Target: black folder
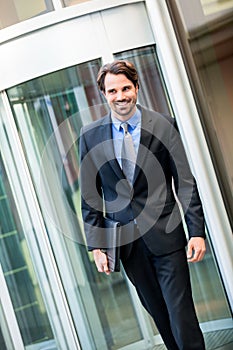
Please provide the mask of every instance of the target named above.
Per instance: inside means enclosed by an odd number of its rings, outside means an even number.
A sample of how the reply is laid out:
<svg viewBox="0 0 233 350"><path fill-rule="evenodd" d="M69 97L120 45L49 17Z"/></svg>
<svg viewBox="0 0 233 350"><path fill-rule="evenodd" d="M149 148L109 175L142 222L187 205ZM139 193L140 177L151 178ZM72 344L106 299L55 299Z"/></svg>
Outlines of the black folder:
<svg viewBox="0 0 233 350"><path fill-rule="evenodd" d="M108 261L109 270L112 272L119 272L120 270L120 255L121 233L121 227L120 223L115 221L108 218L105 218L104 223L105 221L105 237L106 241L105 248L101 250L107 255Z"/></svg>

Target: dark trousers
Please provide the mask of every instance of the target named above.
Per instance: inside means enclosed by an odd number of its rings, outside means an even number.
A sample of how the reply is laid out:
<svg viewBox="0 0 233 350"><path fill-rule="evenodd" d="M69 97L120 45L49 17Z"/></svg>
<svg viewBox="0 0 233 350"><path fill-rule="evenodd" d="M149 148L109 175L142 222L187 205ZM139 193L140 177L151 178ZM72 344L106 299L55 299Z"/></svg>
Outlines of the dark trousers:
<svg viewBox="0 0 233 350"><path fill-rule="evenodd" d="M135 287L142 304L152 317L159 331L168 350L203 350L205 347L202 333L199 326L194 307L191 290L190 279L186 254L184 249L162 256L156 256L148 249L143 240L141 238L133 243L133 247L129 256L126 260L122 259L122 262L127 275Z"/></svg>

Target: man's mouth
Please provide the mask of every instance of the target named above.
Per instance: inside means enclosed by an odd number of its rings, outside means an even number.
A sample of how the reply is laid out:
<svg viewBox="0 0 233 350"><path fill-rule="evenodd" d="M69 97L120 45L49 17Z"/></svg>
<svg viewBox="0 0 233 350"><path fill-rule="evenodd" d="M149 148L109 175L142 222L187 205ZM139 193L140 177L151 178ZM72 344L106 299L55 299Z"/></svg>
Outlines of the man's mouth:
<svg viewBox="0 0 233 350"><path fill-rule="evenodd" d="M123 107L127 105L129 102L130 101L119 101L115 103L117 106L123 106Z"/></svg>

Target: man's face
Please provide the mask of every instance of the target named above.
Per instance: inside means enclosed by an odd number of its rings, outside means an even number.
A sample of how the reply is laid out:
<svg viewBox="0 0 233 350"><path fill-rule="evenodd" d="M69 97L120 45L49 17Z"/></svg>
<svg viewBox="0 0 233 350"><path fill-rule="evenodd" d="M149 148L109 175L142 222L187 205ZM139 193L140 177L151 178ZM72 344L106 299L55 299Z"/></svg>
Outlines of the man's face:
<svg viewBox="0 0 233 350"><path fill-rule="evenodd" d="M114 116L122 121L126 121L135 113L136 109L136 104L138 91L138 87L135 87L133 83L123 74L119 74L115 75L116 74L107 73L105 79L105 92L104 94L107 100L108 104L111 109Z"/></svg>

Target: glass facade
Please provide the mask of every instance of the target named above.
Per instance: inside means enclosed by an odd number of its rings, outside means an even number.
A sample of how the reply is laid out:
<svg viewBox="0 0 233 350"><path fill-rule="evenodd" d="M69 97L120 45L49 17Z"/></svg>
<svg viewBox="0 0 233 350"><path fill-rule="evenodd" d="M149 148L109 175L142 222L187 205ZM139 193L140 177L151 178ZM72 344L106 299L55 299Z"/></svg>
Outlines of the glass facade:
<svg viewBox="0 0 233 350"><path fill-rule="evenodd" d="M53 10L52 0L39 0L35 1L25 0L6 0L8 1L0 0L0 29L6 28L6 27L34 17L40 15L44 14Z"/></svg>

